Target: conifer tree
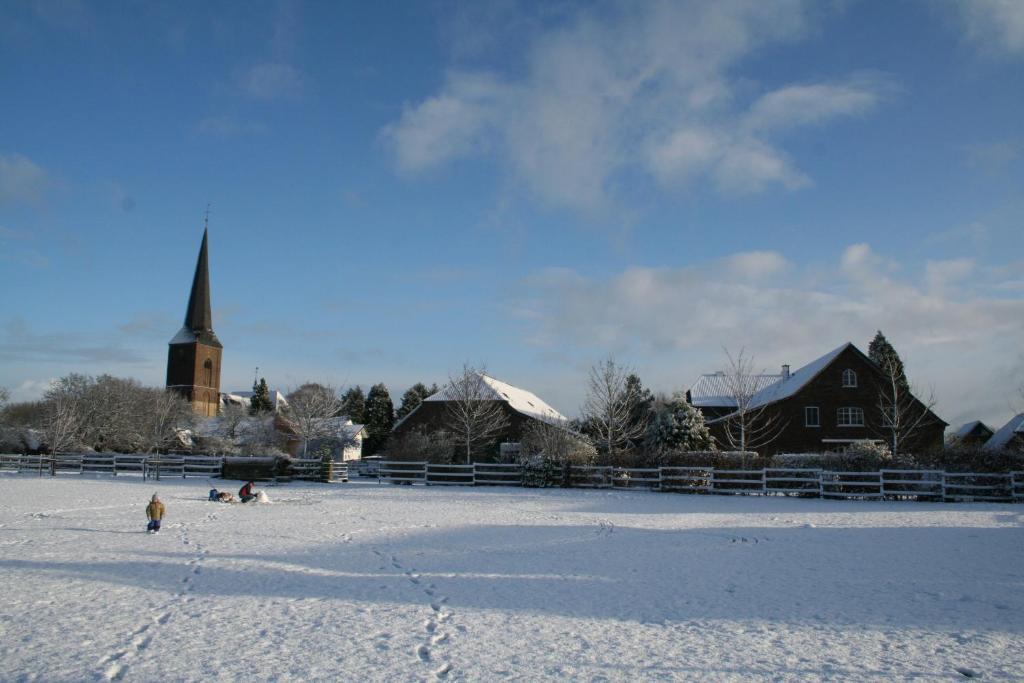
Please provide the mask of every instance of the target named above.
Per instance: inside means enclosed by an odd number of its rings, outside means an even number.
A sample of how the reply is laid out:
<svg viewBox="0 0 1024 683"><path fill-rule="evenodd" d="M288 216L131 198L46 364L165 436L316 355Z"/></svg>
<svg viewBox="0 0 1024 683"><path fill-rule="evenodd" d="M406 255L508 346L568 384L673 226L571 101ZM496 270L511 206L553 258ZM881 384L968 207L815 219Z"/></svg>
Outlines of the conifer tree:
<svg viewBox="0 0 1024 683"><path fill-rule="evenodd" d="M900 389L905 391L910 387L905 374L903 363L895 349L889 342L880 330L879 330L869 345L869 357L888 374L894 375Z"/></svg>
<svg viewBox="0 0 1024 683"><path fill-rule="evenodd" d="M371 455L377 452L384 444L388 438L394 423L394 406L387 389L383 382L372 386L366 398L365 424L369 437L364 443L364 455Z"/></svg>
<svg viewBox="0 0 1024 683"><path fill-rule="evenodd" d="M365 424L366 420L366 398L360 386L356 385L345 392L342 396L342 413L348 417L356 424Z"/></svg>
<svg viewBox="0 0 1024 683"><path fill-rule="evenodd" d="M416 383L405 392L402 397L400 406L396 414L397 419L402 419L420 405L425 398L439 391L438 385L434 384L429 388L422 383Z"/></svg>
<svg viewBox="0 0 1024 683"><path fill-rule="evenodd" d="M253 389L253 395L250 400L250 413L254 415L273 411L273 404L270 398L269 388L265 378L260 378L259 382L254 382Z"/></svg>
<svg viewBox="0 0 1024 683"><path fill-rule="evenodd" d="M701 412L686 401L683 394L677 392L663 409L656 414L647 430L645 441L647 448L655 452L682 451L703 451L712 449L712 437Z"/></svg>

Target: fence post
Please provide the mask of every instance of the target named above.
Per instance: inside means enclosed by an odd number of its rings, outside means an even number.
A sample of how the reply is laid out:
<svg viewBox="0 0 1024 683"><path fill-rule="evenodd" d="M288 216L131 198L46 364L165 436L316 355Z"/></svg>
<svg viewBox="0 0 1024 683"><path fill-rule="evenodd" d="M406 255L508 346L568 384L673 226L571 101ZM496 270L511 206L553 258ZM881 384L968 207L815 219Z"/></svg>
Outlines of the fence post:
<svg viewBox="0 0 1024 683"><path fill-rule="evenodd" d="M477 462L472 462L473 468L471 472L472 480L472 486L476 487L476 480Z"/></svg>

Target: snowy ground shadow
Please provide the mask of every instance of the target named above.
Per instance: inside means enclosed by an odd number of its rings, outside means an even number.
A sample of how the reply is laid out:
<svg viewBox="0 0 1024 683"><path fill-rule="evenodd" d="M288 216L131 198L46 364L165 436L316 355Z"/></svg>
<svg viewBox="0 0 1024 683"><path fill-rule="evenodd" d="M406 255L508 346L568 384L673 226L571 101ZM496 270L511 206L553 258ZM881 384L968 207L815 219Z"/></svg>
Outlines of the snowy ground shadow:
<svg viewBox="0 0 1024 683"><path fill-rule="evenodd" d="M987 631L996 623L1003 632L1024 633L1024 594L1020 567L1024 552L1024 532L1015 528L732 528L685 530L640 529L601 523L592 525L478 526L455 529L418 529L397 537L314 545L304 552L273 554L221 553L209 547L201 580L194 582L192 594L295 599L335 599L376 603L420 603L425 598L408 580L412 572L422 585L431 584L461 607L664 624L697 620L760 620L793 624ZM77 562L1 559L0 570L29 572L157 590L172 590L180 580L186 553L139 550L141 561Z"/></svg>

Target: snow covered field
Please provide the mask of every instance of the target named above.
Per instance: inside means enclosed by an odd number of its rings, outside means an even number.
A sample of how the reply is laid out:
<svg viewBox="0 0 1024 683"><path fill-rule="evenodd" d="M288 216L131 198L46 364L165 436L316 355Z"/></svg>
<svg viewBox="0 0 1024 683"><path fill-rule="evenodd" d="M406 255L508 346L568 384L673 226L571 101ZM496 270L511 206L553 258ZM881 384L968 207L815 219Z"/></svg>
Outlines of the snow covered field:
<svg viewBox="0 0 1024 683"><path fill-rule="evenodd" d="M293 484L267 488L273 504L243 507L206 502L206 482L63 476L55 479L0 474L0 679L54 681L106 680L434 680L652 680L963 679L957 668L991 679L1024 679L1024 507L1008 505L841 502L780 498L722 497L608 491L401 487L364 482L330 486ZM144 505L155 489L168 507L162 533L145 535Z"/></svg>

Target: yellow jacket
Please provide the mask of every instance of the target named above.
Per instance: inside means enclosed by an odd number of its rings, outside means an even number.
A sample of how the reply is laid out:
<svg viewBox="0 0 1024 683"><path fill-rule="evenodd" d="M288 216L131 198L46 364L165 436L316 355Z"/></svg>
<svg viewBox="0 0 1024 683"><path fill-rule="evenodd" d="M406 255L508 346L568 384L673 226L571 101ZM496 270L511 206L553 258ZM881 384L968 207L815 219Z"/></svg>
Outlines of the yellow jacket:
<svg viewBox="0 0 1024 683"><path fill-rule="evenodd" d="M161 520L165 512L165 508L162 502L158 501L151 501L146 509L147 518L151 520Z"/></svg>

